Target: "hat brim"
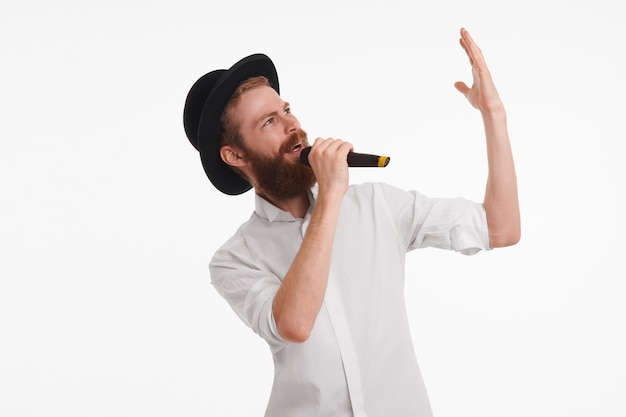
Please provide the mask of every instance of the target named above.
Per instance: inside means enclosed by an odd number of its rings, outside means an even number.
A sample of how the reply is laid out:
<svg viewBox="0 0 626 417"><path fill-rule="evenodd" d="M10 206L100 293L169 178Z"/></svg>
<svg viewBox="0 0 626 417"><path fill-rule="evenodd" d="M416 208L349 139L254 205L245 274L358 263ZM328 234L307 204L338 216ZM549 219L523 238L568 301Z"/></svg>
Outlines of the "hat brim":
<svg viewBox="0 0 626 417"><path fill-rule="evenodd" d="M197 133L199 151L203 167L212 184L222 192L229 195L237 195L245 192L252 188L251 184L232 170L222 159L220 155L220 145L219 140L222 114L228 102L241 83L252 77L263 76L268 79L272 87L279 93L279 86L277 73L274 65L270 58L263 54L254 54L243 59L236 63L227 71L223 72L209 94L202 109Z"/></svg>

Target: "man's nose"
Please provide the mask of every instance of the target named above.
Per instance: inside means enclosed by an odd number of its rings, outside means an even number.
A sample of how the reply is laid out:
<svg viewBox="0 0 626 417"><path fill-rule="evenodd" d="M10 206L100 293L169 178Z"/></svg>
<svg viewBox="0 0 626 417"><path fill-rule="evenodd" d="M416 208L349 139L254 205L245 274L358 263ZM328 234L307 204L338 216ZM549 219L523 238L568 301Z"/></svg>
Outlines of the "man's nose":
<svg viewBox="0 0 626 417"><path fill-rule="evenodd" d="M287 117L285 122L285 126L287 133L293 133L297 131L299 127L300 127L299 122L295 117L291 116L292 117Z"/></svg>

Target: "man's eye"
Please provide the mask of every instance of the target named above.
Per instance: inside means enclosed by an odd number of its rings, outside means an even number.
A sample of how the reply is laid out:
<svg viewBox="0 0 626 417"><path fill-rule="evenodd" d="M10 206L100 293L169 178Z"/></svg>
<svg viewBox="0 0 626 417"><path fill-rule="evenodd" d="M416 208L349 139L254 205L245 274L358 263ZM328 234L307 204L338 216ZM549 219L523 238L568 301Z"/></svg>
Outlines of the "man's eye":
<svg viewBox="0 0 626 417"><path fill-rule="evenodd" d="M291 109L290 108L286 108L285 110L285 114L289 114L291 113Z"/></svg>
<svg viewBox="0 0 626 417"><path fill-rule="evenodd" d="M266 120L264 124L265 125L269 125L273 123L274 119L275 118L270 118Z"/></svg>

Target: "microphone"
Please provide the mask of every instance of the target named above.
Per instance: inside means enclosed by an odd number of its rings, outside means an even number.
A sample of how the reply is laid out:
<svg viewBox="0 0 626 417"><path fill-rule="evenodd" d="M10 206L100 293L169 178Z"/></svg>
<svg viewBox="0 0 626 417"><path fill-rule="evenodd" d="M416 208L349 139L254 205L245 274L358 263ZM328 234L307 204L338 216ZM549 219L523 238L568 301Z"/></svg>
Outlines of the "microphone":
<svg viewBox="0 0 626 417"><path fill-rule="evenodd" d="M386 167L390 161L390 157L350 152L347 155L348 167ZM309 158L309 154L311 150L311 146L302 149L300 156L300 161L305 165L310 167Z"/></svg>

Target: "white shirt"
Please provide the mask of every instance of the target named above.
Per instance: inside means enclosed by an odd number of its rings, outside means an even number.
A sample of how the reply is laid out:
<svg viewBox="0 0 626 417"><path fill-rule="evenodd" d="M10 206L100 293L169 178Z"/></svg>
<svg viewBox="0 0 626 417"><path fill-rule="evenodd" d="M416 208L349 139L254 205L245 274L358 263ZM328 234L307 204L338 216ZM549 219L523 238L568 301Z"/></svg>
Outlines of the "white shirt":
<svg viewBox="0 0 626 417"><path fill-rule="evenodd" d="M278 333L272 312L273 299L305 235L316 196L315 188L310 194L311 206L304 219L297 219L257 196L255 212L215 254L210 264L212 284L245 323L269 343L275 365L275 379L266 412L267 417L296 417L317 416L332 417L433 416L413 348L404 297L405 252L427 246L454 250L468 255L489 248L486 214L483 205L460 198L454 199L428 198L414 191L408 192L383 184L350 185L342 203L334 242L328 286L324 301L309 339L302 344L286 342Z"/></svg>

